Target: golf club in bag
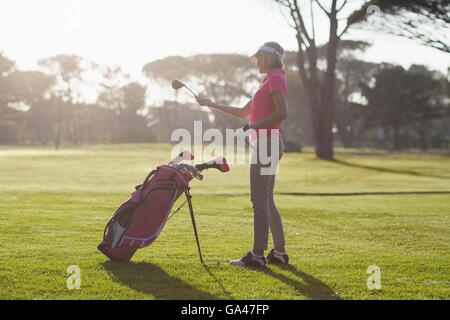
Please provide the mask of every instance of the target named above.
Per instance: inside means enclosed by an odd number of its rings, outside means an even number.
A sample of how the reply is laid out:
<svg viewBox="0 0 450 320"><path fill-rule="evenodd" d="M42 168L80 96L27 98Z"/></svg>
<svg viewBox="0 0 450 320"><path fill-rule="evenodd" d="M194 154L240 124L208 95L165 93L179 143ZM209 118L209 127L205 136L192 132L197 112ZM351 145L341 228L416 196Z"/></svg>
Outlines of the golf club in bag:
<svg viewBox="0 0 450 320"><path fill-rule="evenodd" d="M201 263L203 263L191 199L189 183L193 178L203 179L201 172L206 169L215 168L222 172L228 172L229 168L225 158L220 157L205 163L194 166L182 163L183 160L194 160L193 154L185 150L166 165L161 165L149 173L141 185L136 186L130 198L118 207L106 225L102 241L97 248L111 260L128 261L132 258L137 249L147 247L157 239L165 224L176 200L184 193L188 204L196 239ZM180 206L175 213L182 207Z"/></svg>

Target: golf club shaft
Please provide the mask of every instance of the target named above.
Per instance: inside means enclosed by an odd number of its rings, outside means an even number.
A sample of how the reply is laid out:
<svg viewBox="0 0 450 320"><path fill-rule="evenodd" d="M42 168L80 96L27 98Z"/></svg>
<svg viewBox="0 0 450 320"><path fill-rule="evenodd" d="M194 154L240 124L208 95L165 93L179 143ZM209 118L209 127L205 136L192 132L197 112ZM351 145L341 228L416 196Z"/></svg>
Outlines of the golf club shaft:
<svg viewBox="0 0 450 320"><path fill-rule="evenodd" d="M212 107L208 106L207 107L216 115L218 115L227 126L228 127L232 129L234 129L228 121L224 118L222 114L219 113L219 111L213 109ZM191 92L194 96L195 97L197 98L198 96L194 91L190 89L187 85L183 84L185 88Z"/></svg>
<svg viewBox="0 0 450 320"><path fill-rule="evenodd" d="M207 106L214 114L219 116L224 123L225 123L227 127L232 129L235 130L237 130L233 128L233 127L225 118L221 113L220 111L216 110L213 108L209 106ZM245 136L245 141L250 147L252 146L249 141L247 136L246 138Z"/></svg>
<svg viewBox="0 0 450 320"><path fill-rule="evenodd" d="M235 130L233 126L229 123L221 113L221 112L209 106L207 106L213 113L214 114L220 118L221 118L222 122L229 128ZM178 80L180 84L181 84L194 95L195 98L199 97L198 96L196 93L185 84L182 82ZM250 147L252 146L249 141L247 137L245 137L245 141Z"/></svg>
<svg viewBox="0 0 450 320"><path fill-rule="evenodd" d="M197 94L187 86L188 85L183 84L185 88L191 92L194 96L195 97L197 97Z"/></svg>

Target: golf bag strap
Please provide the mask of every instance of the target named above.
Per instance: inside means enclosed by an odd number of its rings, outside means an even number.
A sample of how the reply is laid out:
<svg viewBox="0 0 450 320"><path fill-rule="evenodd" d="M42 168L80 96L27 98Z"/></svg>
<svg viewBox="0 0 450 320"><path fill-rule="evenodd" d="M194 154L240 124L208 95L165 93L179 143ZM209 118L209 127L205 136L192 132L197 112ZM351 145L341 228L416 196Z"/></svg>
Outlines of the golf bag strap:
<svg viewBox="0 0 450 320"><path fill-rule="evenodd" d="M150 172L144 180L145 181L141 184L135 187L136 190L138 190L143 187L145 188L145 187L148 183L151 177L155 174L156 174L159 168L159 167L155 169Z"/></svg>

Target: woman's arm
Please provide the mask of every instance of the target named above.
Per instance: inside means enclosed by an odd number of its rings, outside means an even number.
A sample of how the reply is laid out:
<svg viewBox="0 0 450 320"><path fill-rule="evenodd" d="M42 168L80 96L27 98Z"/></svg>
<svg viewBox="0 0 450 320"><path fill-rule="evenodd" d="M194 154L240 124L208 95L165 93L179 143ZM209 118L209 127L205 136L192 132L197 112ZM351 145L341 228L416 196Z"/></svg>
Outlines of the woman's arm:
<svg viewBox="0 0 450 320"><path fill-rule="evenodd" d="M249 115L250 114L251 106L251 100L243 107L239 108L239 107L226 106L215 103L212 100L200 97L196 97L197 102L201 105L204 106L208 106L212 108L214 108L228 114L239 117L245 117Z"/></svg>
<svg viewBox="0 0 450 320"><path fill-rule="evenodd" d="M272 113L266 117L252 124L251 128L256 129L265 128L270 126L286 118L287 116L287 102L283 92L279 91L275 91L271 93L272 97L276 110Z"/></svg>

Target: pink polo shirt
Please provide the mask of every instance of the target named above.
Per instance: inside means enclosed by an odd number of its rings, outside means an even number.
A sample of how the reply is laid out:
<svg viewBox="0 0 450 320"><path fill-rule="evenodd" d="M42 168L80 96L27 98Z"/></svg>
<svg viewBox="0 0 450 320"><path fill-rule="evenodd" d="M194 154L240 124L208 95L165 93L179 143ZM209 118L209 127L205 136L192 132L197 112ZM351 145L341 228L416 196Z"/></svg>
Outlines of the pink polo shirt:
<svg viewBox="0 0 450 320"><path fill-rule="evenodd" d="M251 106L251 118L250 122L254 123L268 116L276 110L272 97L272 92L277 91L282 91L286 97L287 95L287 84L284 71L280 69L275 69L267 75L260 87L253 96ZM262 129L266 129L268 135L272 135L270 128L271 129L277 129L277 135L281 136L281 121ZM253 139L261 135L263 135L264 131L260 133L260 129L257 129L251 133L250 138Z"/></svg>

